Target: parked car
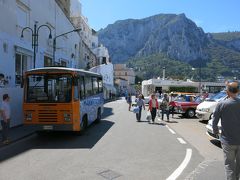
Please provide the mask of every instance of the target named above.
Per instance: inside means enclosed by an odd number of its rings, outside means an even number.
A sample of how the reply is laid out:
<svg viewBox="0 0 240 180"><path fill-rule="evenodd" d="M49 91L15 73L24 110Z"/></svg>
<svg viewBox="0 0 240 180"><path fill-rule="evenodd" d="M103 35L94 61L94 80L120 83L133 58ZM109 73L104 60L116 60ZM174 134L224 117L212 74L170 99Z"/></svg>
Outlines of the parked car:
<svg viewBox="0 0 240 180"><path fill-rule="evenodd" d="M215 135L213 132L212 123L213 123L213 119L210 119L208 122L207 126L206 124L207 131L207 135L212 139L220 140L219 137L219 136L221 133L221 119L219 120L218 125L219 131L219 135ZM240 93L238 96L239 100L240 98Z"/></svg>
<svg viewBox="0 0 240 180"><path fill-rule="evenodd" d="M144 96L144 100L145 104L149 104L149 101L151 97L150 96L146 96L145 98Z"/></svg>
<svg viewBox="0 0 240 180"><path fill-rule="evenodd" d="M197 96L199 97L196 97L190 101L175 101L174 104L175 102L175 107L174 111L177 113L179 113L189 118L191 118L195 116L195 112L198 105L204 100L202 96Z"/></svg>
<svg viewBox="0 0 240 180"><path fill-rule="evenodd" d="M219 138L219 136L221 134L217 135L216 136L213 132L213 130L212 126L213 120L211 120L213 119L209 120L207 125L206 126L207 131L206 133L210 138L211 139L221 140ZM221 132L221 119L218 123L219 133L222 133Z"/></svg>
<svg viewBox="0 0 240 180"><path fill-rule="evenodd" d="M220 100L225 100L227 97L227 95L225 91L221 91L210 98L208 100L208 98L197 106L196 111L196 116L201 120L208 120L206 121L210 120L213 113L213 111L215 108L218 102L222 101Z"/></svg>

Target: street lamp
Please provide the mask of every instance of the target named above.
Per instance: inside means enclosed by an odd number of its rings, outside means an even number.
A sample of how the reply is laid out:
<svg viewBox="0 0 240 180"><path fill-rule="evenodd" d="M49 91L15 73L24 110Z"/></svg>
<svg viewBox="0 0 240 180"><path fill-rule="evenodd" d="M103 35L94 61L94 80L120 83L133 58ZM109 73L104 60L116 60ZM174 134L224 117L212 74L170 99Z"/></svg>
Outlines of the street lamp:
<svg viewBox="0 0 240 180"><path fill-rule="evenodd" d="M77 28L77 29L72 30L68 32L55 36L53 40L53 62L55 62L55 58L56 46L56 39L61 36L63 36L70 33L74 32L78 32L81 31L81 28Z"/></svg>
<svg viewBox="0 0 240 180"><path fill-rule="evenodd" d="M38 27L37 28L37 23L39 22L35 21L34 28L35 29L29 28L31 27L26 27L22 29L21 36L21 38L25 37L23 36L23 32L27 29L31 30L32 34L32 47L34 51L34 67L35 69L36 59L36 52L38 45L38 39L39 29L43 27L47 27L48 28L50 32L49 37L49 39L52 39L51 29L48 25L44 24Z"/></svg>

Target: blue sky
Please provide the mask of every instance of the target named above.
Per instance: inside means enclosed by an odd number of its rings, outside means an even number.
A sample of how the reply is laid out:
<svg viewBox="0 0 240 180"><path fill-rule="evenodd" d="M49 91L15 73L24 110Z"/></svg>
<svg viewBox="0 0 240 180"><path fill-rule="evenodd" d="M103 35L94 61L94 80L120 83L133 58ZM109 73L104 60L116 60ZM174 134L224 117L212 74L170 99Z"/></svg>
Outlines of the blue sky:
<svg viewBox="0 0 240 180"><path fill-rule="evenodd" d="M93 29L98 30L101 28L105 28L108 24L112 24L118 20L122 20L131 18L135 19L139 19L162 13L170 13L177 14L184 13L187 17L195 22L198 26L202 27L205 32L217 32L236 31L240 31L240 0L79 0L82 4L82 9L83 15L87 17L90 25Z"/></svg>

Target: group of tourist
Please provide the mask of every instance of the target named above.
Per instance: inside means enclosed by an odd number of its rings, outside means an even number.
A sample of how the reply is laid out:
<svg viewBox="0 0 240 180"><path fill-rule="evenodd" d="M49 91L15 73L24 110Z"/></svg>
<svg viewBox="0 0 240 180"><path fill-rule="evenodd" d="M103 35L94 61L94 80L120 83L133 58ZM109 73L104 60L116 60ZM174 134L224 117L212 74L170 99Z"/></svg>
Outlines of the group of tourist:
<svg viewBox="0 0 240 180"><path fill-rule="evenodd" d="M149 123L153 124L154 122L155 124L155 119L157 115L157 113L161 111L161 119L164 120L164 116L166 113L167 118L167 122L169 122L169 117L170 111L172 112L172 116L173 116L173 112L169 104L170 102L170 100L168 94L164 93L163 96L161 103L158 102L158 99L156 95L154 94L151 95L151 99L149 101L149 105L148 110L150 113L151 118L149 119ZM139 94L135 101L136 103L134 110L134 111L136 114L136 118L138 122L141 121L141 117L142 109L146 110L145 109L145 105L144 96L141 94ZM132 103L132 98L130 93L126 98L126 100L129 106L128 105L128 110L131 111ZM160 112L159 115L160 117Z"/></svg>

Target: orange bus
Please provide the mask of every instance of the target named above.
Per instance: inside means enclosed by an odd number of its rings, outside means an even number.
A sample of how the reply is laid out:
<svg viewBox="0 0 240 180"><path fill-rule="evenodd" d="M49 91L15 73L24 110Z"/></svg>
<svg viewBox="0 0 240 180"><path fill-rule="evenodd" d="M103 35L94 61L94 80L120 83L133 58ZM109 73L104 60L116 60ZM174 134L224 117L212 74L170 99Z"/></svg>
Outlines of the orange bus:
<svg viewBox="0 0 240 180"><path fill-rule="evenodd" d="M104 99L103 98L103 84L101 75L91 72L77 69L57 67L48 67L46 68L41 68L30 70L25 73L24 88L24 99L23 103L24 119L24 124L34 126L39 131L51 130L62 131L79 131L83 130L94 121L100 121L103 110Z"/></svg>

